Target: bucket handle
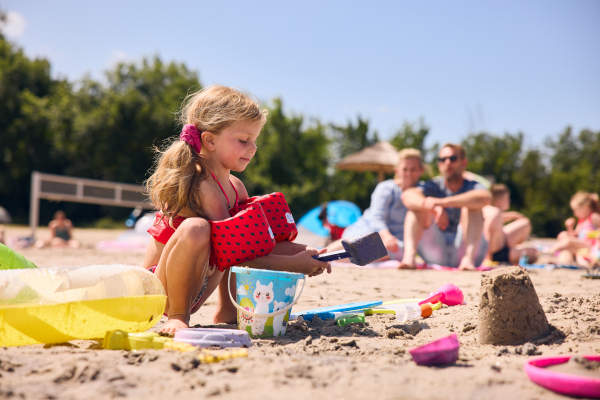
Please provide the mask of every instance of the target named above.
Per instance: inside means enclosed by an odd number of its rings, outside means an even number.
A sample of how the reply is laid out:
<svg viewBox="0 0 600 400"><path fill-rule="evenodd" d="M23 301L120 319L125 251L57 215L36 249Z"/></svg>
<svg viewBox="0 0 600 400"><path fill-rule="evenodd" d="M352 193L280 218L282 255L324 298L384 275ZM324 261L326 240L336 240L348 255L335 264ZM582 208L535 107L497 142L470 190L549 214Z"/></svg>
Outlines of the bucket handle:
<svg viewBox="0 0 600 400"><path fill-rule="evenodd" d="M231 269L230 267L228 275L228 293L231 301L236 308L243 313L247 315L251 315L254 317L270 317L275 316L286 313L289 310L296 304L300 297L304 288L305 280L306 280L305 276L298 279L302 279L302 286L298 295L294 298L293 302L282 309L271 313L255 313L244 308L240 306L232 296L230 288Z"/></svg>

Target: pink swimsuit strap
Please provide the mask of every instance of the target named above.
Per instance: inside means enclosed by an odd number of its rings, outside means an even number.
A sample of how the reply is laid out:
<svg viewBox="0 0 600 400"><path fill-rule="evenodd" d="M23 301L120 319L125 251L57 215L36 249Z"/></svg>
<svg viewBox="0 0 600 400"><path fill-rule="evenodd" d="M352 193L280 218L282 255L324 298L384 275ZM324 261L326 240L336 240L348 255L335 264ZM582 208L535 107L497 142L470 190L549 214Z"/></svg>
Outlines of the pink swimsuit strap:
<svg viewBox="0 0 600 400"><path fill-rule="evenodd" d="M223 187L212 171L209 170L210 173L215 182L216 182L224 195L226 200L228 209L233 209L237 208L238 206L238 193L235 187L231 181L229 178L229 183L230 183L235 193L235 200L234 205L230 208L229 205L229 200L227 195Z"/></svg>

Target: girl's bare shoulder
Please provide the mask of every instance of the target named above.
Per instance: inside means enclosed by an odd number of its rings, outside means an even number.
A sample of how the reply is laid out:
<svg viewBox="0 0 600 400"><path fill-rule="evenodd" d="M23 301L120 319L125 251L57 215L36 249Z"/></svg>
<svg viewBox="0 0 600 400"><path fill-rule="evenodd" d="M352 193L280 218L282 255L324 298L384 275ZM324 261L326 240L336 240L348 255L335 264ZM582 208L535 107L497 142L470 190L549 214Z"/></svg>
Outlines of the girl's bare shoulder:
<svg viewBox="0 0 600 400"><path fill-rule="evenodd" d="M235 188L238 193L239 197L239 201L243 201L246 200L249 196L246 188L242 181L237 177L233 175L230 175L231 182Z"/></svg>
<svg viewBox="0 0 600 400"><path fill-rule="evenodd" d="M212 180L205 179L200 184L200 193L202 206L207 218L211 220L221 220L229 217L227 206L223 194L217 184Z"/></svg>

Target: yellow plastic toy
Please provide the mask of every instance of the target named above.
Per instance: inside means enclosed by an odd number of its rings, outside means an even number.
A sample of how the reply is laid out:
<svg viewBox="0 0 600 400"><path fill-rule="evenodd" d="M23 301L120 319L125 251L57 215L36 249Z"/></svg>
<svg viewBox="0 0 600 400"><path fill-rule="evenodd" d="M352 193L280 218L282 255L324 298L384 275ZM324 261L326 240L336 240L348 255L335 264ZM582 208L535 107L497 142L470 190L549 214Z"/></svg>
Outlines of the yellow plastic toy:
<svg viewBox="0 0 600 400"><path fill-rule="evenodd" d="M146 331L159 321L165 308L166 298L161 282L151 273L139 267L120 265L98 265L78 268L55 268L21 269L0 271L0 346L12 346L42 343L59 343L76 339L92 339L103 338L107 330L121 330L131 332Z"/></svg>
<svg viewBox="0 0 600 400"><path fill-rule="evenodd" d="M235 358L248 357L248 349L244 348L238 349L212 350L207 350L203 349L198 356L198 360L203 363L213 363L221 361Z"/></svg>
<svg viewBox="0 0 600 400"><path fill-rule="evenodd" d="M184 352L194 351L198 349L190 344L175 341L169 337L161 336L155 332L150 332L130 333L120 330L114 330L106 332L102 345L103 349L120 350L132 350L155 349L166 349Z"/></svg>

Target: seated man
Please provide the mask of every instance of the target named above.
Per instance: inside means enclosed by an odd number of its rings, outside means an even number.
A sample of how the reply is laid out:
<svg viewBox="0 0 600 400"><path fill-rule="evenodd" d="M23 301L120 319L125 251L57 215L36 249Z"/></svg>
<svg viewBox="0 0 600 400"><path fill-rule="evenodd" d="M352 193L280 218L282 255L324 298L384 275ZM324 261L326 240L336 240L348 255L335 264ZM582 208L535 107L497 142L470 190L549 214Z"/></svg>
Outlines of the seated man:
<svg viewBox="0 0 600 400"><path fill-rule="evenodd" d="M531 232L531 224L529 219L521 213L514 211L508 211L510 207L510 192L507 186L503 184L496 184L491 187L492 204L483 207L484 223L484 235L488 243L488 249L487 260L500 263L508 263L513 265L517 265L521 256L526 255L529 262L533 262L537 257L537 250L532 247L521 246L521 243L527 240Z"/></svg>
<svg viewBox="0 0 600 400"><path fill-rule="evenodd" d="M409 211L406 216L404 234L405 251L400 268L414 268L417 252L428 264L436 264L464 269L475 269L484 259L487 249L487 242L483 237L483 219L482 208L490 202L491 196L488 190L480 183L462 178L468 162L462 146L447 142L439 151L437 161L441 175L428 181L422 186L403 191L402 199Z"/></svg>
<svg viewBox="0 0 600 400"><path fill-rule="evenodd" d="M379 232L390 258L400 260L403 254L404 220L407 209L403 203L401 196L402 192L416 185L424 170L421 153L418 149L407 148L400 151L395 171L394 179L385 180L377 185L372 193L370 206L356 222L346 228L342 235L342 239L353 240L374 232ZM327 247L327 251L333 251L342 249L341 241L337 240Z"/></svg>

